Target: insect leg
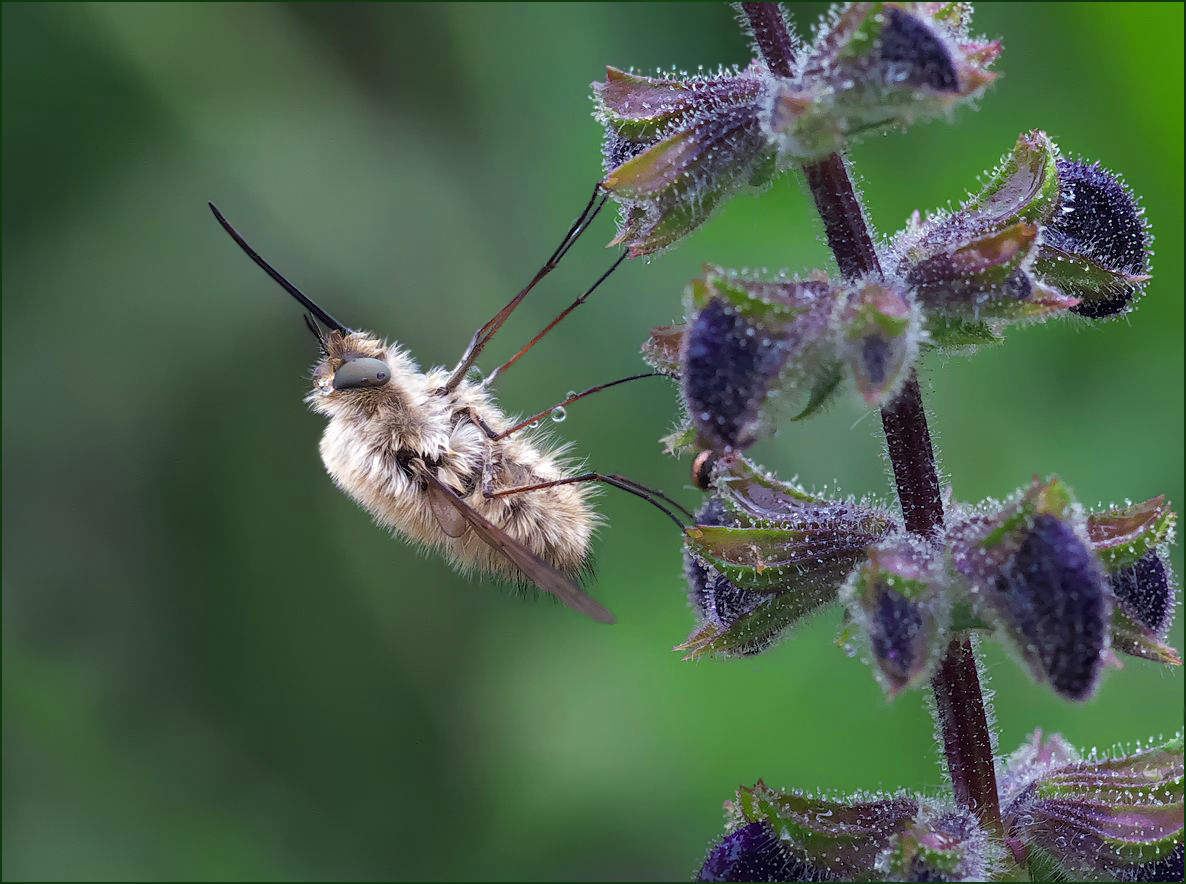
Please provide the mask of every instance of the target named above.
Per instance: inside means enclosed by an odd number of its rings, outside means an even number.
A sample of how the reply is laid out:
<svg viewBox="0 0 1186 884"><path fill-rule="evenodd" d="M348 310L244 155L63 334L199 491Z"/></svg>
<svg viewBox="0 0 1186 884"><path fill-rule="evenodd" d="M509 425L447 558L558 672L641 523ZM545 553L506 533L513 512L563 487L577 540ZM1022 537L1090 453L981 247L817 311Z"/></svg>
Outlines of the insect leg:
<svg viewBox="0 0 1186 884"><path fill-rule="evenodd" d="M472 407L466 407L455 414L462 415L470 421L473 425L478 427L486 436L488 440L496 441L502 438L506 434L500 434L486 423L477 410Z"/></svg>
<svg viewBox="0 0 1186 884"><path fill-rule="evenodd" d="M582 305L589 297L621 264L628 256L629 252L623 252L603 274L584 292L557 316L542 330L523 346L517 353L487 376L484 385L490 384L497 377L508 369L540 341L556 326L578 307Z"/></svg>
<svg viewBox="0 0 1186 884"><path fill-rule="evenodd" d="M563 407L592 394L627 382L650 377L666 377L668 376L658 372L650 372L627 377L592 387L579 393L573 394L562 401L520 422L508 429L490 437L495 442L506 438L522 429L535 423L556 409Z"/></svg>
<svg viewBox="0 0 1186 884"><path fill-rule="evenodd" d="M662 492L643 485L618 474L604 474L593 471L572 477L494 491L490 489L483 489L484 496L488 499L493 499L565 485L587 482L600 482L625 491L647 501L660 510L680 528L682 533L687 526L669 509L660 500L670 505L684 514L692 521L696 520L692 513Z"/></svg>
<svg viewBox="0 0 1186 884"><path fill-rule="evenodd" d="M604 195L598 200L602 185L598 181L585 208L571 226L560 244L527 285L493 317L476 331L461 359L443 388L443 392L449 392L459 384L485 347L518 305L535 286L554 269L604 206L608 197Z"/></svg>

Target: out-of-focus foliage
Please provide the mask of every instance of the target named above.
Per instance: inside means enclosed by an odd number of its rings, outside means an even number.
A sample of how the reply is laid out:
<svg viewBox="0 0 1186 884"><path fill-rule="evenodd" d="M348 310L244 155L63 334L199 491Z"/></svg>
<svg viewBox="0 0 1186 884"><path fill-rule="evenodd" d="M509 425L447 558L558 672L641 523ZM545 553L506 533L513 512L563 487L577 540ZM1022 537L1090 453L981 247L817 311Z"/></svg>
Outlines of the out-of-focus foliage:
<svg viewBox="0 0 1186 884"><path fill-rule="evenodd" d="M921 788L938 783L930 718L918 703L884 704L865 667L830 648L836 614L819 617L762 659L687 665L667 645L688 626L678 538L663 519L626 495L606 495L594 593L619 614L619 626L598 629L552 604L514 599L388 539L330 485L316 457L319 423L299 402L315 352L295 310L217 228L203 204L213 198L259 249L345 321L405 340L425 363L453 363L470 334L536 269L602 173L596 126L583 100L608 63L693 67L704 58L745 65L747 46L727 5L6 5L3 8L4 877L679 878L720 828L719 797L755 780L829 790ZM1127 177L1157 232L1154 279L1132 317L1105 327L1068 322L1018 332L973 360L924 358L937 443L959 500L1006 495L1020 475L1060 473L1087 507L1161 495L1182 504L1182 8L1174 5L983 5L976 29L1008 36L992 98L980 111L863 143L853 150L870 215L883 233L960 192L1011 137L1037 127ZM649 328L680 318L682 289L706 260L724 266L829 266L809 197L787 176L761 202L741 195L655 265L630 261L593 299L498 384L509 409L534 412L574 389L640 371L637 345ZM1056 700L988 644L1003 746L1018 745L1036 724L1085 746L1174 731L1182 724L1182 673L1128 658L1086 707ZM576 404L560 429L593 464L663 486L698 506L683 469L655 444L675 408L673 389L640 384ZM813 484L837 479L852 494L887 494L876 420L849 394L820 419L754 446L762 463ZM605 218L505 328L484 366L510 354L609 264ZM802 31L823 8L807 3L793 10ZM1167 642L1182 647L1180 621Z"/></svg>

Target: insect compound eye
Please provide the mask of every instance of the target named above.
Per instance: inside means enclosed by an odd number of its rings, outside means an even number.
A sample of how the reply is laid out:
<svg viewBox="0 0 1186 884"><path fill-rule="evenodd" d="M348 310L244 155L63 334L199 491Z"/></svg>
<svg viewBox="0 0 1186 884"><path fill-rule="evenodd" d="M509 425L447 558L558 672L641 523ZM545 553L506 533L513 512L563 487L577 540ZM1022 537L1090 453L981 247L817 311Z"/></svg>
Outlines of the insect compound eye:
<svg viewBox="0 0 1186 884"><path fill-rule="evenodd" d="M335 371L333 378L333 386L335 390L380 387L389 381L391 373L387 363L380 359L365 357L360 357L346 362Z"/></svg>

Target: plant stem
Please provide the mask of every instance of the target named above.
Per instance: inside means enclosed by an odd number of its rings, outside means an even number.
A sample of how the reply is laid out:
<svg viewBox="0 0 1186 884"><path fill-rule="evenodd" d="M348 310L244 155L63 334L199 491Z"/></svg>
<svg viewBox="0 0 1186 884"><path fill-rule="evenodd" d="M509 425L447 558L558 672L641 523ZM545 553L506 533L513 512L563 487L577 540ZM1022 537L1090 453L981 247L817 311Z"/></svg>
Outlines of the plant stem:
<svg viewBox="0 0 1186 884"><path fill-rule="evenodd" d="M752 36L771 72L779 76L790 77L793 69L794 42L787 26L781 4L776 2L744 2L739 4L749 23Z"/></svg>
<svg viewBox="0 0 1186 884"><path fill-rule="evenodd" d="M952 639L932 681L949 774L956 799L975 814L990 832L1003 836L992 744L972 641L963 634ZM934 454L917 376L913 371L900 394L882 410L882 421L906 528L917 535L933 535L943 529L944 512ZM869 229L843 157L835 153L802 168L824 226L826 237L841 272L847 280L882 273ZM748 20L758 49L772 72L787 77L793 69L793 41L778 3L741 3L741 8Z"/></svg>

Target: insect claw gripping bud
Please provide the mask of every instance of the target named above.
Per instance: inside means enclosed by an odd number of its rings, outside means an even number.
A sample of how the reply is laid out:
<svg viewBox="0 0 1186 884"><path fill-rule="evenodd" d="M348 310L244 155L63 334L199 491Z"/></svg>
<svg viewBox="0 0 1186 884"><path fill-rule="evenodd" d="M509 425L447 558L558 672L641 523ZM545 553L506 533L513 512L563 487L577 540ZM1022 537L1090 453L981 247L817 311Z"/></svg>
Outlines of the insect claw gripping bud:
<svg viewBox="0 0 1186 884"><path fill-rule="evenodd" d="M1056 479L1043 483L1036 482L1019 497L988 517L974 518L954 527L952 535L954 569L968 581L972 599L983 617L996 625L1007 636L1036 679L1050 683L1058 693L1070 699L1086 699L1095 689L1110 643L1111 596L1101 564L1086 536L1085 520L1066 487Z"/></svg>
<svg viewBox="0 0 1186 884"><path fill-rule="evenodd" d="M1081 757L1055 735L1051 751L1038 734L1006 761L1002 778L1002 817L1009 836L1023 845L1033 880L1179 881L1183 880L1183 747L1182 736L1123 755Z"/></svg>

